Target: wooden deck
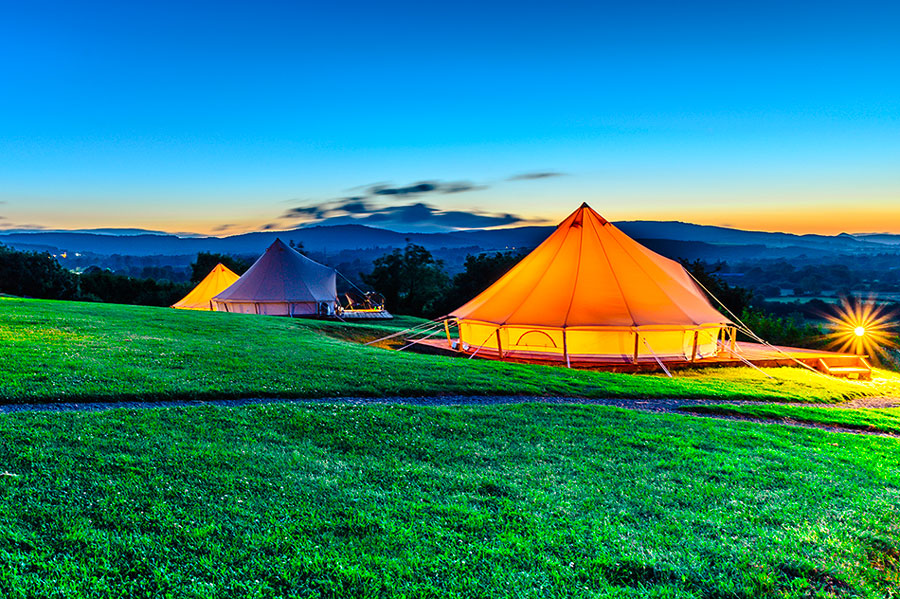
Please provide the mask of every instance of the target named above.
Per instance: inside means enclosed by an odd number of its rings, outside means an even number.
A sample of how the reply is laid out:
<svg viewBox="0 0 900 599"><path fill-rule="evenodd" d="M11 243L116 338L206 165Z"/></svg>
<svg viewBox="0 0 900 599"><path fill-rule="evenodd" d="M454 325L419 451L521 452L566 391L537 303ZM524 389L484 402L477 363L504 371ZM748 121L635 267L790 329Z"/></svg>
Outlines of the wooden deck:
<svg viewBox="0 0 900 599"><path fill-rule="evenodd" d="M700 358L692 362L684 359L662 359L667 369L707 367L746 366L748 362L758 367L799 366L799 361L828 375L867 379L871 377L871 368L865 360L865 356L782 346L770 346L747 342L737 342L733 355L727 348L715 356ZM617 372L652 372L662 370L654 358L642 357L636 364L627 358L606 357L588 358L578 356L570 359L569 365L573 368ZM474 359L489 359L520 363L555 365L566 365L561 357L548 358L535 353L506 355L499 359L497 351L485 348L474 354ZM428 339L410 346L409 350L425 353L453 356L470 357L471 352L452 350L445 339Z"/></svg>
<svg viewBox="0 0 900 599"><path fill-rule="evenodd" d="M339 317L344 320L384 320L393 319L393 315L386 310L344 310Z"/></svg>

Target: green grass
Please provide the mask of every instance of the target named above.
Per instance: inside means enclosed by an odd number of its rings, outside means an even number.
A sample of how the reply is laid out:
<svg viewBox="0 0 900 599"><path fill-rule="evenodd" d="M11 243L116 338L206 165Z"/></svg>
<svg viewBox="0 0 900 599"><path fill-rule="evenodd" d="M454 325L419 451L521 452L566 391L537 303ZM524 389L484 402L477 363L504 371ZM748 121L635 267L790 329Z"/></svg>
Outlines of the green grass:
<svg viewBox="0 0 900 599"><path fill-rule="evenodd" d="M701 413L752 417L756 418L804 422L839 426L855 429L900 434L900 408L874 409L846 409L800 406L768 405L707 405L685 407L684 410Z"/></svg>
<svg viewBox="0 0 900 599"><path fill-rule="evenodd" d="M675 397L832 402L859 396L900 392L900 376L879 370L874 382L841 381L790 368L768 370L776 379L766 379L750 368L733 368L678 372L673 380L661 375L634 375L572 370L559 367L523 365L391 351L363 345L358 340L375 338L418 321L410 318L379 324L340 324L267 317L102 304L0 298L0 402L36 402L280 397L389 396L446 394L475 395L544 395L655 398Z"/></svg>
<svg viewBox="0 0 900 599"><path fill-rule="evenodd" d="M0 418L0 505L0 595L8 599L31 597L469 597L883 597L900 587L900 440L658 415L602 407L531 405L443 408L317 404L68 413L21 413Z"/></svg>

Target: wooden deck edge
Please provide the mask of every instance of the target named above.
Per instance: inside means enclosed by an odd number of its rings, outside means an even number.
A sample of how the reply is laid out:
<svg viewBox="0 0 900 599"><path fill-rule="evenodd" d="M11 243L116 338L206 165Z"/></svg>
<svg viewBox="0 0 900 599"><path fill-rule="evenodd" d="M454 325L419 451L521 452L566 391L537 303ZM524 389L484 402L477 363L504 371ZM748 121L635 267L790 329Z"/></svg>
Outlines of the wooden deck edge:
<svg viewBox="0 0 900 599"><path fill-rule="evenodd" d="M499 359L496 350L482 350L473 356L469 353L454 350L448 347L445 342L415 343L406 350L424 354L448 356L480 360L490 360L521 364L558 366L566 367L566 360L561 356L557 359L541 359L509 356ZM574 369L621 373L650 372L663 372L655 361L641 361L637 363L590 361L570 359L570 367ZM819 371L820 354L812 353L808 356L798 355L748 359L755 367L802 367L799 362ZM664 360L664 365L670 370L701 369L723 367L745 367L746 363L738 359L719 356L712 359L706 358L692 362L688 360Z"/></svg>

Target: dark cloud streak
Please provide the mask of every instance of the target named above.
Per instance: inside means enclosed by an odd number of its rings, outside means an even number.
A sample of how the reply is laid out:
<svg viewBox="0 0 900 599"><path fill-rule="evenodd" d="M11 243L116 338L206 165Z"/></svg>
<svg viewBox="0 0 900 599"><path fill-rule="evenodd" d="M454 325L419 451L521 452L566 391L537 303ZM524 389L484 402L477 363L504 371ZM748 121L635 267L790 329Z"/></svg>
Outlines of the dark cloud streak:
<svg viewBox="0 0 900 599"><path fill-rule="evenodd" d="M303 226L355 224L373 226L404 231L445 231L463 229L474 229L506 226L528 222L519 216L507 213L492 213L476 211L443 210L432 205L420 202L415 204L396 206L375 206L369 203L364 203L365 211L350 211L346 205L339 209L327 204L319 206L304 207L304 214L312 212L320 217L300 222Z"/></svg>
<svg viewBox="0 0 900 599"><path fill-rule="evenodd" d="M487 185L477 184L467 181L449 181L425 180L406 185L374 184L367 186L351 188L351 191L364 190L351 196L318 202L305 202L287 210L278 218L282 221L293 222L297 226L353 224L368 225L411 232L416 231L442 231L499 227L530 222L516 215L507 213L492 213L480 210L446 210L419 199L423 197L434 198L444 195L466 193L488 189ZM560 173L546 173L519 174L518 178L533 179L556 176ZM279 227L274 223L269 223L262 228L268 230Z"/></svg>
<svg viewBox="0 0 900 599"><path fill-rule="evenodd" d="M564 173L549 171L545 171L539 172L524 173L512 176L507 179L509 181L522 181L537 180L555 177L564 176Z"/></svg>

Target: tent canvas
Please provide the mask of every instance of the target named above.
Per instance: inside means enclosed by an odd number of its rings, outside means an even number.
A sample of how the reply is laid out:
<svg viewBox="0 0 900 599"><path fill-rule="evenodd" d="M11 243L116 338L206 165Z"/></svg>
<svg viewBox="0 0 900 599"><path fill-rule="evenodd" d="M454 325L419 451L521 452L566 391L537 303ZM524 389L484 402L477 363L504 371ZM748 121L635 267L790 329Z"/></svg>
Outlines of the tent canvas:
<svg viewBox="0 0 900 599"><path fill-rule="evenodd" d="M235 283L212 299L215 308L221 311L284 316L321 315L333 315L336 304L336 271L304 256L278 239L261 256Z"/></svg>
<svg viewBox="0 0 900 599"><path fill-rule="evenodd" d="M171 307L180 309L197 310L213 310L211 299L216 295L224 291L239 279L238 275L219 262L212 270L191 292Z"/></svg>
<svg viewBox="0 0 900 599"><path fill-rule="evenodd" d="M690 360L718 353L719 340L733 324L712 306L704 293L680 264L657 254L633 240L585 204L573 213L540 245L493 285L449 315L458 324L460 345L464 351L475 352L483 348L498 356L531 356L546 359L602 359L626 362L660 359Z"/></svg>

